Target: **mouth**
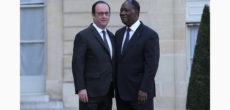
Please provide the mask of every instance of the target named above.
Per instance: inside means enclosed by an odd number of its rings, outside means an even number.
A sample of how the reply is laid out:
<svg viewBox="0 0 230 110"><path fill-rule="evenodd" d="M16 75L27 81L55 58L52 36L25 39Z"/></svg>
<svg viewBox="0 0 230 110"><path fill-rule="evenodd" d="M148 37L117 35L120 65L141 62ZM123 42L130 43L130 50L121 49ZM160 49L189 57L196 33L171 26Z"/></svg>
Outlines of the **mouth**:
<svg viewBox="0 0 230 110"><path fill-rule="evenodd" d="M107 22L109 20L100 20L103 22Z"/></svg>
<svg viewBox="0 0 230 110"><path fill-rule="evenodd" d="M125 16L121 17L122 20L127 20L127 17L123 17Z"/></svg>

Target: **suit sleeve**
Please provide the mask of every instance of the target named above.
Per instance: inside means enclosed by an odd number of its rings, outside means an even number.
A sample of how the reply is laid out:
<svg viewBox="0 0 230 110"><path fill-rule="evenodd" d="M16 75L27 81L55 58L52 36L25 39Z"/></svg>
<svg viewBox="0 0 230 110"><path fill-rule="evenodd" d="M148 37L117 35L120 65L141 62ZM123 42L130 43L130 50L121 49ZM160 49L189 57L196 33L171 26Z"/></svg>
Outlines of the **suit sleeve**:
<svg viewBox="0 0 230 110"><path fill-rule="evenodd" d="M157 33L154 33L151 37L147 42L145 46L144 58L145 60L144 74L141 85L140 90L147 92L149 92L152 88L155 76L158 68L160 52L159 47L159 39Z"/></svg>
<svg viewBox="0 0 230 110"><path fill-rule="evenodd" d="M82 38L84 37L80 35L82 34L77 34L74 41L73 55L72 60L72 70L74 81L75 89L75 93L77 94L79 90L85 89L86 88L85 85L85 79L84 75L85 76L84 72L85 68L85 56L87 48L87 43L85 39Z"/></svg>

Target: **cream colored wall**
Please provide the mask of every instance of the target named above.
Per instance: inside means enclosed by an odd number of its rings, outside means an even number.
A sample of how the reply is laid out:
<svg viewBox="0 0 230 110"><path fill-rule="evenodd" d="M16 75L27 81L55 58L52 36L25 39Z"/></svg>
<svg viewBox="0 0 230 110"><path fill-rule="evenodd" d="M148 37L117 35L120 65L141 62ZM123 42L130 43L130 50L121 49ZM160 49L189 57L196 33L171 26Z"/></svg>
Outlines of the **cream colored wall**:
<svg viewBox="0 0 230 110"><path fill-rule="evenodd" d="M185 27L185 0L139 0L141 7L141 12L140 17L141 21L158 32L160 40L160 50L161 52L159 68L156 76L157 94L155 101L155 110L185 110L187 84L186 79L186 50ZM91 6L97 0L47 0L47 44L48 48L47 51L48 55L47 62L48 62L47 73L46 90L53 100L63 100L66 108L78 107L77 97L74 93L74 88L71 67L73 41L76 33L85 28L92 22L91 11ZM105 0L110 4L112 13L108 28L113 32L125 25L123 25L119 17L119 13L120 7L124 0Z"/></svg>
<svg viewBox="0 0 230 110"><path fill-rule="evenodd" d="M46 14L47 36L47 67L46 86L46 93L50 96L52 100L62 100L62 96L63 92L62 93L63 75L63 47L63 22L62 3L63 5L62 0L46 0L46 10L47 10Z"/></svg>
<svg viewBox="0 0 230 110"><path fill-rule="evenodd" d="M151 3L148 5L151 5L150 11L148 13L151 19L150 23L152 28L158 32L160 39L161 58L160 59L159 69L156 77L157 87L157 96L155 99L155 110L185 110L185 100L187 87L186 78L186 50L185 27L185 4L184 0L151 0Z"/></svg>

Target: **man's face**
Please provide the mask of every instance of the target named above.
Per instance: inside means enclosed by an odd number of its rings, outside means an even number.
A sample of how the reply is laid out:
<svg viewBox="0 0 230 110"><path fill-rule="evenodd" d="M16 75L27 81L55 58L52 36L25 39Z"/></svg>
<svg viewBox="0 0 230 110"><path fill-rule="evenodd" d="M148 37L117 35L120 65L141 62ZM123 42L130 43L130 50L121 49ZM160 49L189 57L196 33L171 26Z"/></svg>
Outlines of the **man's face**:
<svg viewBox="0 0 230 110"><path fill-rule="evenodd" d="M124 2L122 5L122 6L120 10L120 17L122 21L125 25L130 26L133 24L138 20L138 15L139 17L138 13L140 12L137 12L134 8L131 3L127 2Z"/></svg>
<svg viewBox="0 0 230 110"><path fill-rule="evenodd" d="M96 5L95 10L95 14L91 15L93 16L93 20L94 22L99 28L104 29L107 25L110 19L110 15L109 8L106 4L100 3Z"/></svg>

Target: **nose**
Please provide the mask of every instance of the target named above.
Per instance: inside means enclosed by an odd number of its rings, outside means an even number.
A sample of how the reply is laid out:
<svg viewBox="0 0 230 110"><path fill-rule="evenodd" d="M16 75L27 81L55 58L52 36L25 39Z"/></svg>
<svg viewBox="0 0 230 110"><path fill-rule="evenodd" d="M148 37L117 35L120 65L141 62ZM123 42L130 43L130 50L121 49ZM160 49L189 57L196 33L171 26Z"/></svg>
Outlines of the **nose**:
<svg viewBox="0 0 230 110"><path fill-rule="evenodd" d="M127 15L127 11L125 10L121 10L120 12L120 16L124 16Z"/></svg>
<svg viewBox="0 0 230 110"><path fill-rule="evenodd" d="M107 17L105 13L101 16L106 17Z"/></svg>
<svg viewBox="0 0 230 110"><path fill-rule="evenodd" d="M120 11L120 15L124 15L125 13L125 11Z"/></svg>

